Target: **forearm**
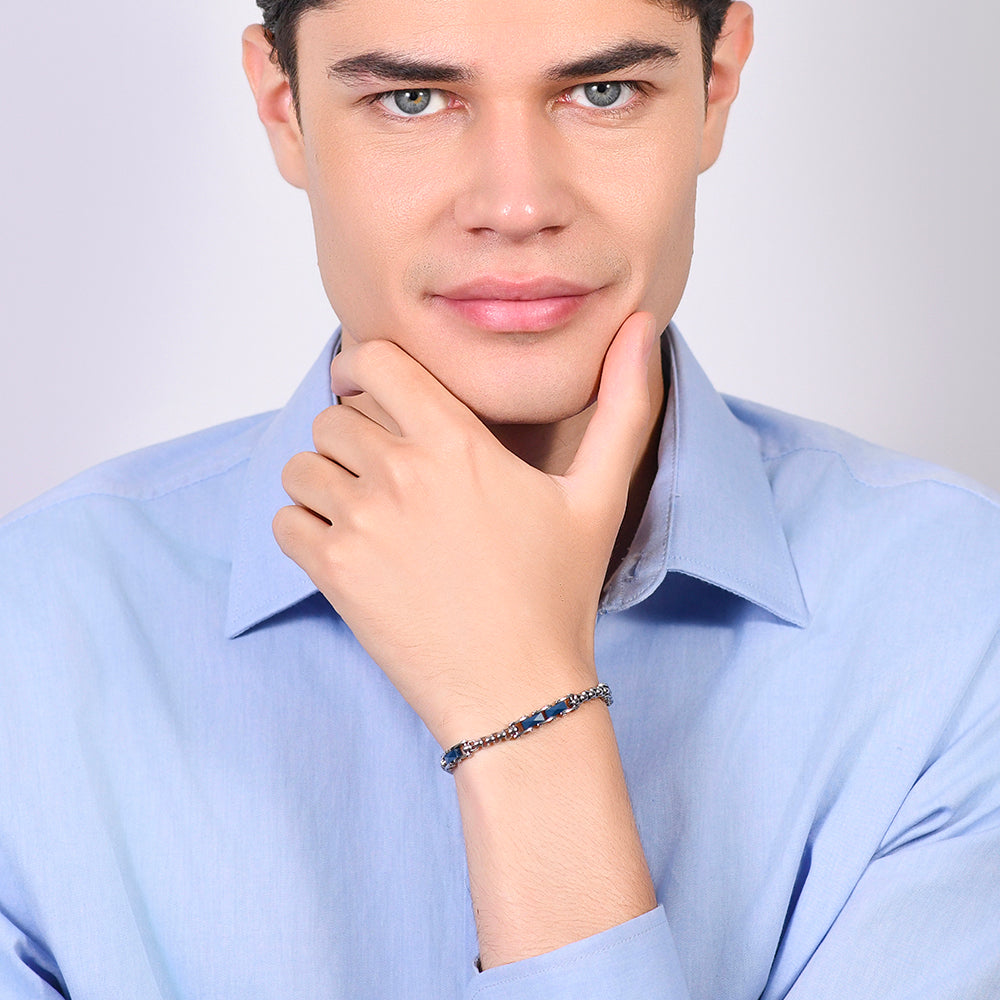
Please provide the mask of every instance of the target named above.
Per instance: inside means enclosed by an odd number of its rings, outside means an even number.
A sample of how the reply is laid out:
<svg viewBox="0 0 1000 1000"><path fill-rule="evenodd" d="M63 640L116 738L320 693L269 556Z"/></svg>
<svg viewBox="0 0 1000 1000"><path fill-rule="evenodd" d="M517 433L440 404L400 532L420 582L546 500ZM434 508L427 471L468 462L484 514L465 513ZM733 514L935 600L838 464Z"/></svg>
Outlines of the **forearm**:
<svg viewBox="0 0 1000 1000"><path fill-rule="evenodd" d="M325 410L313 426L317 451L293 457L282 479L295 504L275 516L275 533L282 548L306 570L369 653L444 747L485 735L550 700L594 686L593 636L601 588L621 525L640 451L651 441L659 410L651 405L651 372L661 372L653 353L658 328L649 314L635 313L622 324L605 356L597 399L571 465L560 475L540 471L508 451L477 417L415 361L390 342L371 341L341 353L333 362L331 384L337 396L367 395L391 418L398 434L351 405ZM607 707L589 702L572 715L511 744L500 744L461 763L456 774L484 967L514 962L615 927L654 908L655 900L632 814Z"/></svg>
<svg viewBox="0 0 1000 1000"><path fill-rule="evenodd" d="M540 954L619 925L656 907L655 895L633 817L608 708L600 701L585 704L573 715L543 727L520 740L492 746L460 764L455 773L466 843L472 898L479 936L481 965L484 969Z"/></svg>

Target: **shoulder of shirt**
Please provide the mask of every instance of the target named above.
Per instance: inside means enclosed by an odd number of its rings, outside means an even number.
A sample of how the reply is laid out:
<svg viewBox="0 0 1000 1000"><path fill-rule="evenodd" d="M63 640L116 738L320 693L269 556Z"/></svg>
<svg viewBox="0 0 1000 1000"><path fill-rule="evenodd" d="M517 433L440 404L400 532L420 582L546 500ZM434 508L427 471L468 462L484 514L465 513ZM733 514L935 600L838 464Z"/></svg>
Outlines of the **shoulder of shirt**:
<svg viewBox="0 0 1000 1000"><path fill-rule="evenodd" d="M774 465L806 453L839 461L850 477L860 486L876 490L886 490L923 484L963 494L1000 512L1000 495L973 479L935 464L874 444L848 432L821 422L793 415L761 404L730 396L724 396L727 405L736 418L755 435L764 465Z"/></svg>
<svg viewBox="0 0 1000 1000"><path fill-rule="evenodd" d="M139 502L151 501L229 473L247 461L255 445L274 414L264 413L214 426L188 435L140 449L94 466L46 492L0 519L0 531L8 530L20 523L32 521L54 509L102 498Z"/></svg>

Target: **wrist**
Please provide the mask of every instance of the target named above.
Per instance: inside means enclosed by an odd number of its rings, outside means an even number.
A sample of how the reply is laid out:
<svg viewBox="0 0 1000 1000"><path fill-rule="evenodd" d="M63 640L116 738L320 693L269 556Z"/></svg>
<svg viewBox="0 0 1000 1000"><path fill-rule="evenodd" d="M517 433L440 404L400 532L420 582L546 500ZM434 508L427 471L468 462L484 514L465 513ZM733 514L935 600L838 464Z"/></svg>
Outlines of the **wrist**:
<svg viewBox="0 0 1000 1000"><path fill-rule="evenodd" d="M546 657L544 662L519 660L510 657L500 666L483 670L475 685L476 696L453 700L442 712L436 726L425 720L445 752L459 743L477 741L506 729L528 716L565 698L570 694L577 695L597 687L599 683L593 659L556 661L553 657Z"/></svg>
<svg viewBox="0 0 1000 1000"><path fill-rule="evenodd" d="M460 764L480 751L504 742L510 742L532 734L545 725L549 725L572 714L589 701L600 698L609 708L614 701L609 686L603 683L594 686L583 692L571 693L556 701L518 718L502 729L482 737L464 741L453 746L444 753L441 759L441 767L450 773Z"/></svg>
<svg viewBox="0 0 1000 1000"><path fill-rule="evenodd" d="M469 864L470 884L477 913L484 967L516 960L553 949L613 927L655 907L656 900L631 809L608 707L597 699L582 706L570 718L539 729L531 738L500 744L462 763L455 774Z"/></svg>

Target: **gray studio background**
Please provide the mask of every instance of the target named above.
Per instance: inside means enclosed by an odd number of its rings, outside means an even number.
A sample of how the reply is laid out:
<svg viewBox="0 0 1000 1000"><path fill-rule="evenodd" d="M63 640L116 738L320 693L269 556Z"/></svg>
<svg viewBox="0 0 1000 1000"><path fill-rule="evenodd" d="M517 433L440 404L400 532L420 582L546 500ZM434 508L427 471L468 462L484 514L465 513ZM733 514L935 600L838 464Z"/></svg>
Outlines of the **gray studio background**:
<svg viewBox="0 0 1000 1000"><path fill-rule="evenodd" d="M240 70L239 30L257 15L252 0L173 0L162 2L50 0L5 11L0 297L0 514L88 465L124 451L284 403L335 325L318 280L305 199L278 178ZM995 318L1000 114L990 41L1000 32L1000 5L982 0L962 5L961 14L931 0L841 0L828 4L758 0L758 40L722 163L703 180L695 270L678 322L719 388L848 428L870 439L946 464L1000 488L1000 399L995 388L1000 359Z"/></svg>

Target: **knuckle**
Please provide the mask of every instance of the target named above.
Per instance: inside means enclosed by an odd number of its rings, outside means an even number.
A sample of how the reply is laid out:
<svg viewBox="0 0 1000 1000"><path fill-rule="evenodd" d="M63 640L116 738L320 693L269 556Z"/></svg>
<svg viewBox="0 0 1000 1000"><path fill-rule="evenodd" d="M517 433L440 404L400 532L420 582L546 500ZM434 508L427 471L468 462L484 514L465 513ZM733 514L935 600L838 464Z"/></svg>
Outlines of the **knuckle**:
<svg viewBox="0 0 1000 1000"><path fill-rule="evenodd" d="M312 438L317 450L322 451L325 444L334 440L339 433L338 428L343 415L341 406L331 406L320 412L314 419L312 425Z"/></svg>
<svg viewBox="0 0 1000 1000"><path fill-rule="evenodd" d="M291 458L283 467L281 479L283 488L291 497L301 492L302 488L307 485L311 477L311 461L308 453L299 453Z"/></svg>
<svg viewBox="0 0 1000 1000"><path fill-rule="evenodd" d="M337 524L338 535L345 544L353 540L369 540L377 533L378 522L369 503L355 503L342 512Z"/></svg>
<svg viewBox="0 0 1000 1000"><path fill-rule="evenodd" d="M325 433L330 424L329 410L334 408L332 407L319 412L312 422L312 436L314 443L318 443Z"/></svg>
<svg viewBox="0 0 1000 1000"><path fill-rule="evenodd" d="M397 496L404 496L412 494L419 484L421 478L419 469L414 461L406 454L397 456L386 465L385 472L387 483L393 494Z"/></svg>
<svg viewBox="0 0 1000 1000"><path fill-rule="evenodd" d="M318 569L324 580L331 581L338 579L343 569L343 561L336 546L328 544L320 548L315 554L318 565Z"/></svg>
<svg viewBox="0 0 1000 1000"><path fill-rule="evenodd" d="M281 507L272 519L272 532L279 546L283 551L287 551L295 537L294 522L294 508L288 507Z"/></svg>
<svg viewBox="0 0 1000 1000"><path fill-rule="evenodd" d="M476 428L469 422L458 420L444 437L441 443L441 451L451 466L457 468L471 468L478 462L480 447L480 440L474 432Z"/></svg>

